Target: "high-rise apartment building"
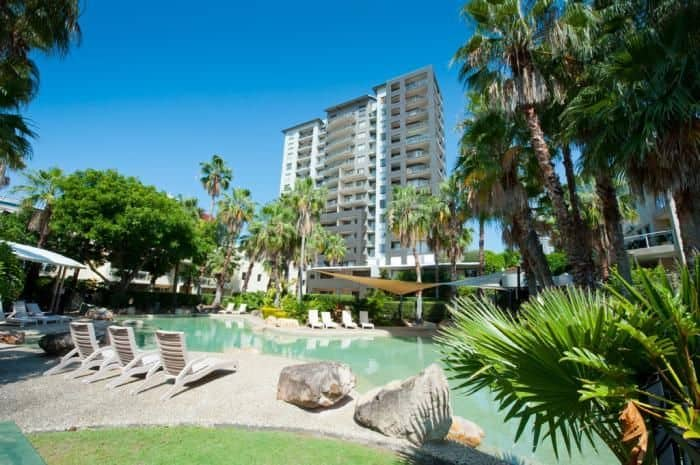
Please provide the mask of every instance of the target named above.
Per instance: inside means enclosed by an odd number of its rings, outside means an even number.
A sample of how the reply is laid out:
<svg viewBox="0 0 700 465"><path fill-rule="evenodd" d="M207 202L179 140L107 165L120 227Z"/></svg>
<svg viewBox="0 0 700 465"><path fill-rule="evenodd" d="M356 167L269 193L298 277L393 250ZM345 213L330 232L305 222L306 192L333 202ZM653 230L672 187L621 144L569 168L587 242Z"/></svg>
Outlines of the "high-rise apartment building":
<svg viewBox="0 0 700 465"><path fill-rule="evenodd" d="M389 80L373 88L373 94L366 95L326 108L326 118L307 121L284 130L284 147L280 188L280 193L292 188L296 179L310 177L315 180L316 186L327 188L328 198L320 223L328 230L339 234L345 239L348 250L343 265L369 267L376 276L380 267L413 264L413 255L399 245L398 238L393 238L387 224L386 215L393 187L411 185L436 193L445 175L445 153L443 107L442 97L432 67L428 66ZM435 263L432 255L424 245L421 249L421 262Z"/></svg>

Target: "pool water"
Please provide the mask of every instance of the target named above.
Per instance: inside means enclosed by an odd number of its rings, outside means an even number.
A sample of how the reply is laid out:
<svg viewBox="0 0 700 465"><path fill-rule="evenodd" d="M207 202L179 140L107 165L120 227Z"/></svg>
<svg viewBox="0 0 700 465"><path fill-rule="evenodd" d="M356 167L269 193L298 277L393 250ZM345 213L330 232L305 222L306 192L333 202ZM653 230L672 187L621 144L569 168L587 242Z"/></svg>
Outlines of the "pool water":
<svg viewBox="0 0 700 465"><path fill-rule="evenodd" d="M232 348L257 349L262 353L271 354L302 360L333 360L349 364L358 379L358 392L363 392L397 379L403 379L416 374L433 362L439 362L440 355L437 347L430 337L389 337L335 338L326 336L306 337L279 334L266 331L254 331L241 321L211 318L168 317L142 319L144 326L135 329L137 344L144 349L155 349L154 330L159 329L185 332L187 348L194 351L222 352ZM486 390L469 396L453 390L452 402L455 414L474 421L484 429L486 437L482 445L483 451L498 452L516 456L524 463L548 465L560 464L579 465L594 463L603 465L618 463L602 443L598 454L589 447L583 455L575 451L570 459L561 448L558 462L549 443L542 443L534 454L532 450L532 436L526 432L517 443L513 442L517 428L516 420L504 424L504 414L497 410L497 405ZM323 335L331 334L330 330Z"/></svg>

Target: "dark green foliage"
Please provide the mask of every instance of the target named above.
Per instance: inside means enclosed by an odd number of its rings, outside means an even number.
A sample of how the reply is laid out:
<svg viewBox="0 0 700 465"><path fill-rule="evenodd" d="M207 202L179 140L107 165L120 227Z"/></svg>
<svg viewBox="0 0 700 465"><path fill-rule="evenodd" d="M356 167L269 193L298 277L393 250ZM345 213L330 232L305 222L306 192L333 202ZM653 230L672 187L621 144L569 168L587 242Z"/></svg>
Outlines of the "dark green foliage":
<svg viewBox="0 0 700 465"><path fill-rule="evenodd" d="M28 230L27 227L33 213L32 209L22 209L15 214L5 213L0 213L0 239L6 240L23 244L31 245L35 245L38 239L38 235Z"/></svg>
<svg viewBox="0 0 700 465"><path fill-rule="evenodd" d="M20 262L13 253L10 247L6 244L0 242L0 298L4 302L9 303L18 298L23 288L24 278L24 272Z"/></svg>
<svg viewBox="0 0 700 465"><path fill-rule="evenodd" d="M562 252L553 252L546 256L552 275L556 276L565 273L569 268L568 264L568 260L566 254Z"/></svg>

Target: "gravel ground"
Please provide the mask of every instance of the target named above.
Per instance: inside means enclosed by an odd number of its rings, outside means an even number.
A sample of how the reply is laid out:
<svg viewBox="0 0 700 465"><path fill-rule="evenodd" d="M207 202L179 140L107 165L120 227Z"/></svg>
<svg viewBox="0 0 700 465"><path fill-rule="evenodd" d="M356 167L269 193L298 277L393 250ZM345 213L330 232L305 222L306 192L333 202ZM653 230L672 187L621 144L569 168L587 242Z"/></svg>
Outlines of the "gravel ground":
<svg viewBox="0 0 700 465"><path fill-rule="evenodd" d="M114 426L190 424L208 426L239 426L251 428L300 431L322 436L330 436L393 449L412 457L432 457L433 463L454 463L479 465L502 464L499 460L481 452L453 444L430 444L418 450L410 448L408 443L390 438L359 426L353 421L354 403L352 399L337 408L316 412L301 409L276 399L277 379L282 368L299 362L285 358L238 350L208 355L239 360L239 371L235 373L221 372L183 390L170 400L163 402L158 399L169 386L161 384L134 396L129 393L140 381L125 384L114 390L105 389L106 380L86 385L79 379L68 379L62 374L45 377L40 374L57 362L55 358L46 356L39 350L16 346L0 345L0 421L14 420L24 432L55 431L74 429ZM357 398L359 393L352 393L351 397Z"/></svg>

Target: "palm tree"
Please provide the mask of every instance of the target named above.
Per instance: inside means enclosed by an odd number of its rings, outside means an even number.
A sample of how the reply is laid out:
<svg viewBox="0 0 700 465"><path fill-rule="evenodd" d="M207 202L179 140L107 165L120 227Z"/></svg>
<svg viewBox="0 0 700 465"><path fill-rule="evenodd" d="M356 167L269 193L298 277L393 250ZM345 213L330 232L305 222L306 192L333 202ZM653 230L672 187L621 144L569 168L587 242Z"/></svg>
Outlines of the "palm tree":
<svg viewBox="0 0 700 465"><path fill-rule="evenodd" d="M345 258L347 251L347 246L343 237L338 234L326 234L325 241L323 248L323 254L332 266L336 265Z"/></svg>
<svg viewBox="0 0 700 465"><path fill-rule="evenodd" d="M582 286L592 286L594 282L594 268L589 240L585 225L576 223L570 213L559 178L555 170L550 150L540 123L537 106L558 97L560 90L555 83L547 82L538 66L538 54L547 43L548 36L547 31L558 15L557 2L524 2L520 0L506 0L498 3L485 0L471 0L463 9L464 15L473 23L475 31L469 41L457 51L453 60L461 64L460 79L470 88L482 93L491 104L495 104L510 113L518 112L523 115L530 137L530 141L539 169L539 176L551 201L559 229L562 233L575 281Z"/></svg>
<svg viewBox="0 0 700 465"><path fill-rule="evenodd" d="M428 209L430 195L429 191L417 189L411 185L403 187L395 187L392 193L392 198L387 214L389 228L394 236L398 238L403 248L411 250L414 258L416 274L416 282L421 284L422 280L420 259L418 253L421 242L426 240L431 221L431 213ZM422 322L422 291L417 291L417 305L416 318L417 322Z"/></svg>
<svg viewBox="0 0 700 465"><path fill-rule="evenodd" d="M219 220L226 230L225 238L223 242L224 256L222 267L224 271L229 271L229 265L233 258L237 241L245 223L251 221L254 213L254 204L251 198L249 189L236 188L230 193L226 193L219 202ZM218 274L216 295L212 305L220 305L225 283L229 280L230 276L227 272Z"/></svg>
<svg viewBox="0 0 700 465"><path fill-rule="evenodd" d="M298 302L301 302L303 291L303 282L306 275L306 243L316 221L320 218L320 214L325 204L326 196L326 189L315 189L314 182L311 178L304 178L296 181L294 188L286 197L289 201L291 206L297 213L296 229L301 241L300 257L298 269L297 296Z"/></svg>
<svg viewBox="0 0 700 465"><path fill-rule="evenodd" d="M58 0L50 2L0 2L0 16L2 24L0 33L0 189L10 183L6 175L7 169L24 169L24 160L30 157L32 152L29 140L35 136L28 123L19 113L19 108L30 101L36 93L38 85L39 75L38 69L30 54L34 51L63 55L67 54L71 44L80 40L80 28L78 24L80 13L80 4L78 0Z"/></svg>
<svg viewBox="0 0 700 465"><path fill-rule="evenodd" d="M39 209L30 223L39 234L39 238L36 247L43 248L46 242L50 232L50 221L52 214L55 200L61 195L60 183L63 178L63 171L55 166L46 170L32 171L25 173L26 184L17 186L13 190L14 193L20 193L24 195L23 206L28 209L34 210L35 208Z"/></svg>
<svg viewBox="0 0 700 465"><path fill-rule="evenodd" d="M214 154L210 162L200 162L201 174L200 182L211 198L211 208L210 213L213 217L215 214L215 206L216 199L220 196L222 192L228 189L233 176L232 170L228 167L223 159L220 155Z"/></svg>
<svg viewBox="0 0 700 465"><path fill-rule="evenodd" d="M502 112L478 106L479 96L473 96L474 112L471 118L463 123L464 133L460 142L460 154L456 170L470 198L469 202L476 211L487 212L502 219L505 243L516 243L521 252L526 269L532 272L542 286L552 286L551 274L538 237L530 204L530 198L535 197L539 190L539 186L525 184L533 181L532 170L532 157L530 148L522 142L527 139L523 125L516 120L506 119Z"/></svg>
<svg viewBox="0 0 700 465"><path fill-rule="evenodd" d="M288 202L279 199L265 205L262 209L255 222L253 231L261 245L263 250L262 255L267 261L270 267L273 280L276 284L277 290L274 305L279 306L280 301L283 290L282 285L284 274L293 256L297 241L296 229L294 225L295 213L289 207Z"/></svg>
<svg viewBox="0 0 700 465"><path fill-rule="evenodd" d="M248 228L249 234L241 239L240 245L248 261L248 266L242 283L241 292L243 293L247 292L250 277L253 271L254 264L262 257L264 249L264 245L261 240L260 230L261 226L259 222L253 221Z"/></svg>

